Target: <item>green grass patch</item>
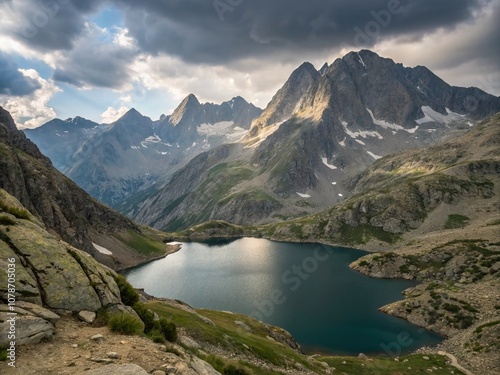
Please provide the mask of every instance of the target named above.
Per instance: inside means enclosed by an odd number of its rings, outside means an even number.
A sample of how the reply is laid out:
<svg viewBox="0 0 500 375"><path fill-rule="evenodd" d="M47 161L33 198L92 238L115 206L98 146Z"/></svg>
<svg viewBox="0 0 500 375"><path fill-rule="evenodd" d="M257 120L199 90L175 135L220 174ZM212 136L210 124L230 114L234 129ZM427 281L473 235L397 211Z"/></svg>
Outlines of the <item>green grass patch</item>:
<svg viewBox="0 0 500 375"><path fill-rule="evenodd" d="M145 255L152 255L156 254L160 255L165 253L165 244L162 242L155 239L149 237L143 234L138 233L133 230L129 230L126 232L122 232L115 235L115 238L137 251L139 253Z"/></svg>
<svg viewBox="0 0 500 375"><path fill-rule="evenodd" d="M27 210L20 208L10 206L1 201L0 202L0 210L8 213L14 216L19 219L27 220L31 220L31 216L29 212Z"/></svg>
<svg viewBox="0 0 500 375"><path fill-rule="evenodd" d="M447 363L447 357L436 355L423 355L417 354L398 358L398 361L392 358L371 358L369 360L353 357L318 357L317 360L328 363L332 367L336 368L335 373L342 373L352 375L408 375L430 373L427 369L432 369L432 374L443 375L449 375L452 370L454 374L464 374ZM422 357L430 358L427 360Z"/></svg>
<svg viewBox="0 0 500 375"><path fill-rule="evenodd" d="M475 333L479 334L482 333L485 328L492 327L497 325L500 324L500 320L498 320L496 321L490 322L479 326L474 330L474 334Z"/></svg>
<svg viewBox="0 0 500 375"><path fill-rule="evenodd" d="M114 332L125 335L140 335L143 331L141 321L135 317L129 314L121 313L117 313L119 314L114 314L109 317L108 324L111 331Z"/></svg>
<svg viewBox="0 0 500 375"><path fill-rule="evenodd" d="M463 228L469 224L470 218L464 215L454 214L450 214L452 215L449 215L444 227L446 229L452 229Z"/></svg>
<svg viewBox="0 0 500 375"><path fill-rule="evenodd" d="M373 239L377 239L384 242L392 244L398 241L402 237L385 231L381 228L376 227L366 224L360 225L356 227L345 224L343 224L338 231L338 235L340 240L347 244L364 244Z"/></svg>
<svg viewBox="0 0 500 375"><path fill-rule="evenodd" d="M160 316L172 321L175 325L199 342L221 347L236 353L247 353L249 349L255 357L272 364L279 366L286 366L287 360L301 363L305 367L312 368L304 356L284 344L267 339L273 334L268 330L280 330L277 328L269 327L249 317L241 315L209 310L198 310L198 313L214 321L216 328L206 323L198 316L190 312L182 310L158 301L147 302L147 307L154 311ZM236 319L243 322L253 330L249 332L235 324Z"/></svg>

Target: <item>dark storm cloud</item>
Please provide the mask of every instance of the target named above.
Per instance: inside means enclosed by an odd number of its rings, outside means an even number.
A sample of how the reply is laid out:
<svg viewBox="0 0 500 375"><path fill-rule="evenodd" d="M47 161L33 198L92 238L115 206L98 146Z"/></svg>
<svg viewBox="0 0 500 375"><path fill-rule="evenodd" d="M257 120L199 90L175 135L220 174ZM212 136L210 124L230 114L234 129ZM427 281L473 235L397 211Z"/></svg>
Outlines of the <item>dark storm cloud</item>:
<svg viewBox="0 0 500 375"><path fill-rule="evenodd" d="M41 87L38 82L30 78L24 76L18 69L18 67L10 57L1 52L0 53L0 94L16 96L22 96L30 94L37 89Z"/></svg>
<svg viewBox="0 0 500 375"><path fill-rule="evenodd" d="M452 28L465 21L473 18L473 13L492 0L293 0L150 0L146 1L128 0L86 0L30 0L15 2L0 0L0 4L8 2L19 19L12 30L0 30L16 35L18 39L38 50L71 50L76 38L83 33L88 15L95 14L100 7L112 5L123 11L126 26L145 53L174 55L191 62L222 63L247 57L321 51L342 47L369 47L387 37L404 35L415 38L440 28Z"/></svg>
<svg viewBox="0 0 500 375"><path fill-rule="evenodd" d="M300 1L280 0L154 0L143 2L132 0L115 0L116 4L124 9L126 25L143 50L154 54L165 53L175 55L192 62L221 63L242 58L270 54L278 54L283 51L298 53L361 45L369 47L382 39L396 35L405 35L416 38L440 28L452 28L465 21L473 18L473 12L487 4L485 0L319 0Z"/></svg>
<svg viewBox="0 0 500 375"><path fill-rule="evenodd" d="M16 21L8 29L2 28L2 33L7 33L29 46L37 50L43 51L60 50L68 50L72 48L74 40L80 35L85 28L85 15L92 12L96 11L99 5L104 2L97 0L88 0L84 1L72 0L25 0L27 1L3 1L10 6L10 17Z"/></svg>
<svg viewBox="0 0 500 375"><path fill-rule="evenodd" d="M111 88L119 88L130 81L130 70L129 65L136 53L135 50L126 49L118 46L97 43L91 39L80 44L73 50L68 53L63 59L59 61L53 77L57 81L69 83L78 87L89 86L93 86Z"/></svg>

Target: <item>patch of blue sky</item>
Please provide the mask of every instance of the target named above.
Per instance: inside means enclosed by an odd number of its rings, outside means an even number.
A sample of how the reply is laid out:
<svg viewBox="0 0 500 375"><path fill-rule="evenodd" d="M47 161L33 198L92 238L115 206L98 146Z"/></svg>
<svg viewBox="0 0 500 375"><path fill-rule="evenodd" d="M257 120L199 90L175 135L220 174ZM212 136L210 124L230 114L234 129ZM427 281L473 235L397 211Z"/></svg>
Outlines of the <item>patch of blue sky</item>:
<svg viewBox="0 0 500 375"><path fill-rule="evenodd" d="M49 102L48 105L54 108L58 118L65 119L80 116L99 123L101 122L101 114L109 107L114 107L119 106L118 98L122 95L110 89L103 89L95 88L91 90L82 90L68 84L62 83L57 84L63 90L54 95Z"/></svg>
<svg viewBox="0 0 500 375"><path fill-rule="evenodd" d="M47 79L52 77L53 71L51 67L41 60L33 59L27 59L19 55L12 55L13 59L20 69L26 69L24 70L32 69L36 70L42 78Z"/></svg>
<svg viewBox="0 0 500 375"><path fill-rule="evenodd" d="M89 20L97 25L102 28L106 28L121 27L123 26L123 19L122 14L119 10L114 7L107 7L102 9L99 13L94 16L90 17Z"/></svg>

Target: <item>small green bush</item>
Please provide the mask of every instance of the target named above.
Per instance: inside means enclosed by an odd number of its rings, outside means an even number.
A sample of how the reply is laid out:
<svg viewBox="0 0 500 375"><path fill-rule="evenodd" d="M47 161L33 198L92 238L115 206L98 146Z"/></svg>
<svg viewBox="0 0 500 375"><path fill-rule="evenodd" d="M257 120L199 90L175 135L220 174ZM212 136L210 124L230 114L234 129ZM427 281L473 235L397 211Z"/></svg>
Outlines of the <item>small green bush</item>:
<svg viewBox="0 0 500 375"><path fill-rule="evenodd" d="M145 325L144 333L148 333L150 332L155 328L160 328L157 323L155 326L154 315L154 313L143 304L139 303L137 303L132 307L139 316L144 323Z"/></svg>
<svg viewBox="0 0 500 375"><path fill-rule="evenodd" d="M158 343L165 343L165 338L162 332L155 330L154 330L149 333L149 337L151 338L153 342Z"/></svg>
<svg viewBox="0 0 500 375"><path fill-rule="evenodd" d="M112 332L114 332L126 335L134 335L142 333L142 325L140 321L135 317L128 314L121 313L110 316L108 324Z"/></svg>
<svg viewBox="0 0 500 375"><path fill-rule="evenodd" d="M240 367L235 366L231 364L224 368L223 373L225 375L249 375L249 372L246 370Z"/></svg>
<svg viewBox="0 0 500 375"><path fill-rule="evenodd" d="M121 299L123 304L129 306L134 306L139 300L139 295L137 291L129 284L125 277L121 275L115 276L115 281L119 287Z"/></svg>
<svg viewBox="0 0 500 375"><path fill-rule="evenodd" d="M159 322L160 328L162 333L166 340L170 341L171 342L177 342L177 336L178 338L176 325L172 322L171 322L164 318L161 318Z"/></svg>
<svg viewBox="0 0 500 375"><path fill-rule="evenodd" d="M444 305L443 303L443 308L448 311L454 313L456 313L460 311L460 307L458 305L446 303Z"/></svg>
<svg viewBox="0 0 500 375"><path fill-rule="evenodd" d="M451 229L462 228L466 226L469 222L469 217L463 215L455 214L451 214L453 215L449 215L444 227L446 229Z"/></svg>

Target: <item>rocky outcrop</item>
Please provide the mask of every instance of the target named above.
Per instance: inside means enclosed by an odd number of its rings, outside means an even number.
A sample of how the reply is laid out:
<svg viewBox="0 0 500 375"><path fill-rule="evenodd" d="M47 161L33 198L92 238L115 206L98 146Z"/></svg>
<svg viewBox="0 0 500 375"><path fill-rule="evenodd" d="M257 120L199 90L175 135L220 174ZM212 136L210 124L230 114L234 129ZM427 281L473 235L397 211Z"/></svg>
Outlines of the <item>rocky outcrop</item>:
<svg viewBox="0 0 500 375"><path fill-rule="evenodd" d="M87 316L104 307L116 307L121 306L120 292L114 278L115 272L100 264L89 255L54 237L30 214L23 207L15 198L0 189L0 264L5 271L9 264L14 266L15 276L9 275L16 280L9 281L7 272L0 272L0 300L10 304L0 305L0 329L5 333L10 327L10 318L15 317L16 337L19 345L37 342L52 336L54 332L54 324L60 319L58 314L79 313ZM5 344L8 336L3 333L0 337L0 345ZM15 286L15 292L9 287L9 283Z"/></svg>

